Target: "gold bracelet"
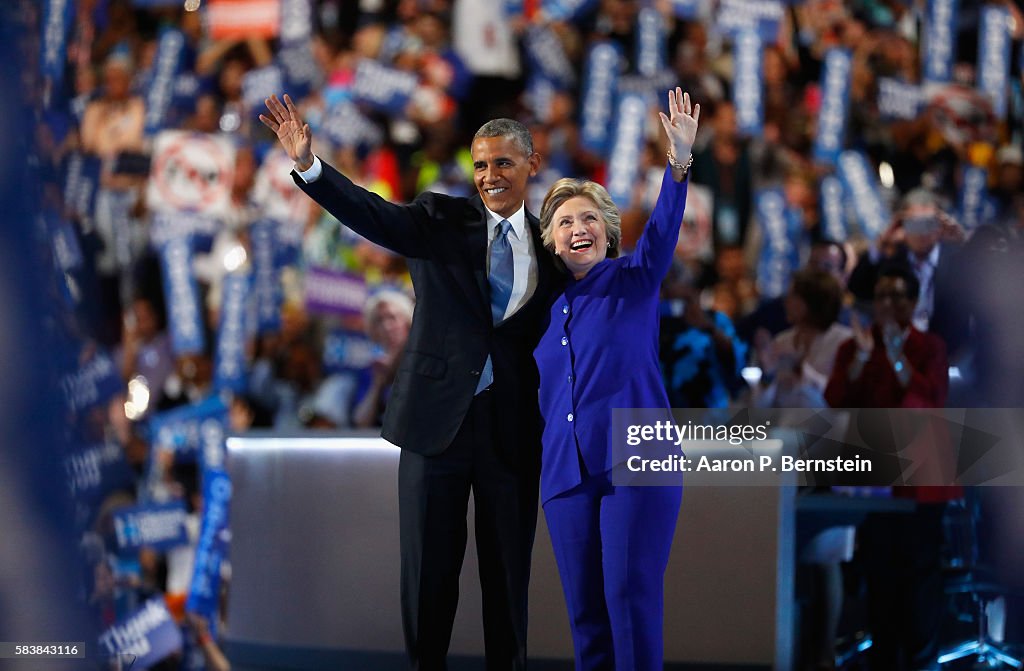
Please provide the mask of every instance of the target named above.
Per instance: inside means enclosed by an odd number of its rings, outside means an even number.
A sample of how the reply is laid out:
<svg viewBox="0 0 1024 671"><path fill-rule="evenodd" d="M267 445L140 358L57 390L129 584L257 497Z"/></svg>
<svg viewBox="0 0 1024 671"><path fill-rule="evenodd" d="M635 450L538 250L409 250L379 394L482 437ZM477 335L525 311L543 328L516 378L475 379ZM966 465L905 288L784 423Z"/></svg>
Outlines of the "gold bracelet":
<svg viewBox="0 0 1024 671"><path fill-rule="evenodd" d="M681 170L684 178L687 176L688 172L692 165L694 160L692 153L689 155L689 159L685 165L679 163L670 150L667 153L668 164L674 169Z"/></svg>

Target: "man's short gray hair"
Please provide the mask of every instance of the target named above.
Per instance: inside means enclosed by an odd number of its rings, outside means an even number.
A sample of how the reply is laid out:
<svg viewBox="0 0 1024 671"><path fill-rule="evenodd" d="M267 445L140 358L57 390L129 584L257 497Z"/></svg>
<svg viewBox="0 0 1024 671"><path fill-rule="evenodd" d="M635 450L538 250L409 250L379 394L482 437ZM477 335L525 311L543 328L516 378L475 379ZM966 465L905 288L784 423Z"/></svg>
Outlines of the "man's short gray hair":
<svg viewBox="0 0 1024 671"><path fill-rule="evenodd" d="M507 137L528 157L534 153L532 136L528 128L523 124L515 120L507 118L501 118L488 121L476 132L473 139L497 137Z"/></svg>
<svg viewBox="0 0 1024 671"><path fill-rule="evenodd" d="M903 196L900 201L900 205L903 210L911 207L932 206L939 210L943 209L943 202L939 195L928 189L922 187L918 187L913 189Z"/></svg>

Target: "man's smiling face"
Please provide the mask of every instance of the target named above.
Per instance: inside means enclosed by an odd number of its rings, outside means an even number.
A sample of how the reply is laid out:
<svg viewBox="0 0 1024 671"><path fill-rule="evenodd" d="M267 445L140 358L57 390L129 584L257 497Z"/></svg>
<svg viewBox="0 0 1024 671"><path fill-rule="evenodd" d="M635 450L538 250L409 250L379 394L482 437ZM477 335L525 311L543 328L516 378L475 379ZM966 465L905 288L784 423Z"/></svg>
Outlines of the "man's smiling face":
<svg viewBox="0 0 1024 671"><path fill-rule="evenodd" d="M539 167L539 156L535 153L528 156L508 137L479 137L474 140L471 147L471 153L474 165L474 183L486 207L500 216L507 218L519 210L525 199L527 183L530 177L536 174Z"/></svg>

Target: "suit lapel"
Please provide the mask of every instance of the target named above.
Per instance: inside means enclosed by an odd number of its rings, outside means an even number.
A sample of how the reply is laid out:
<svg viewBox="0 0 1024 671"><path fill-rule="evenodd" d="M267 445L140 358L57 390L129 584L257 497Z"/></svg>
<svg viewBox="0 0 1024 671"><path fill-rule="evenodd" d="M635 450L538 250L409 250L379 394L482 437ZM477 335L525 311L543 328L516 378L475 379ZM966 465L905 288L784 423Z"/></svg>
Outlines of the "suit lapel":
<svg viewBox="0 0 1024 671"><path fill-rule="evenodd" d="M465 232L466 256L470 264L470 274L456 273L456 279L469 300L489 322L490 318L490 288L487 276L486 264L487 244L487 214L478 195L469 200L469 207L465 221Z"/></svg>
<svg viewBox="0 0 1024 671"><path fill-rule="evenodd" d="M486 268L488 215L478 195L469 200L469 207L465 220L465 233L466 255L471 265L471 275L456 273L456 279L467 298L480 310L480 315L489 320L491 319L490 299L490 288ZM526 313L526 309L546 302L553 287L555 269L544 246L540 232L540 221L527 210L526 215L526 223L532 239L534 251L537 257L538 276L536 289L529 302L509 320Z"/></svg>

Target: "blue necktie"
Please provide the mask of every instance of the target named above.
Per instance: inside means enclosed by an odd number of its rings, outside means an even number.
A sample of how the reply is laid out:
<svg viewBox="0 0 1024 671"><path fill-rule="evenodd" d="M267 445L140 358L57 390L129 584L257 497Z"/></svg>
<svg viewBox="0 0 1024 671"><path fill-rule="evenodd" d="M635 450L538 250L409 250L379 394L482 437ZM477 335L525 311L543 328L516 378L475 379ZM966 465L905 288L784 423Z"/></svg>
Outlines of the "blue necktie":
<svg viewBox="0 0 1024 671"><path fill-rule="evenodd" d="M493 322L497 325L503 318L511 297L514 278L513 252L508 236L512 224L504 218L496 227L497 231L496 236L491 246L489 280L491 291L491 306Z"/></svg>
<svg viewBox="0 0 1024 671"><path fill-rule="evenodd" d="M489 278L492 319L494 324L498 324L503 319L511 297L514 278L514 267L513 254L508 235L512 225L507 219L503 219L496 227L496 236L491 245ZM493 367L492 360L489 354L485 364L475 393L479 393L491 385L493 381Z"/></svg>

